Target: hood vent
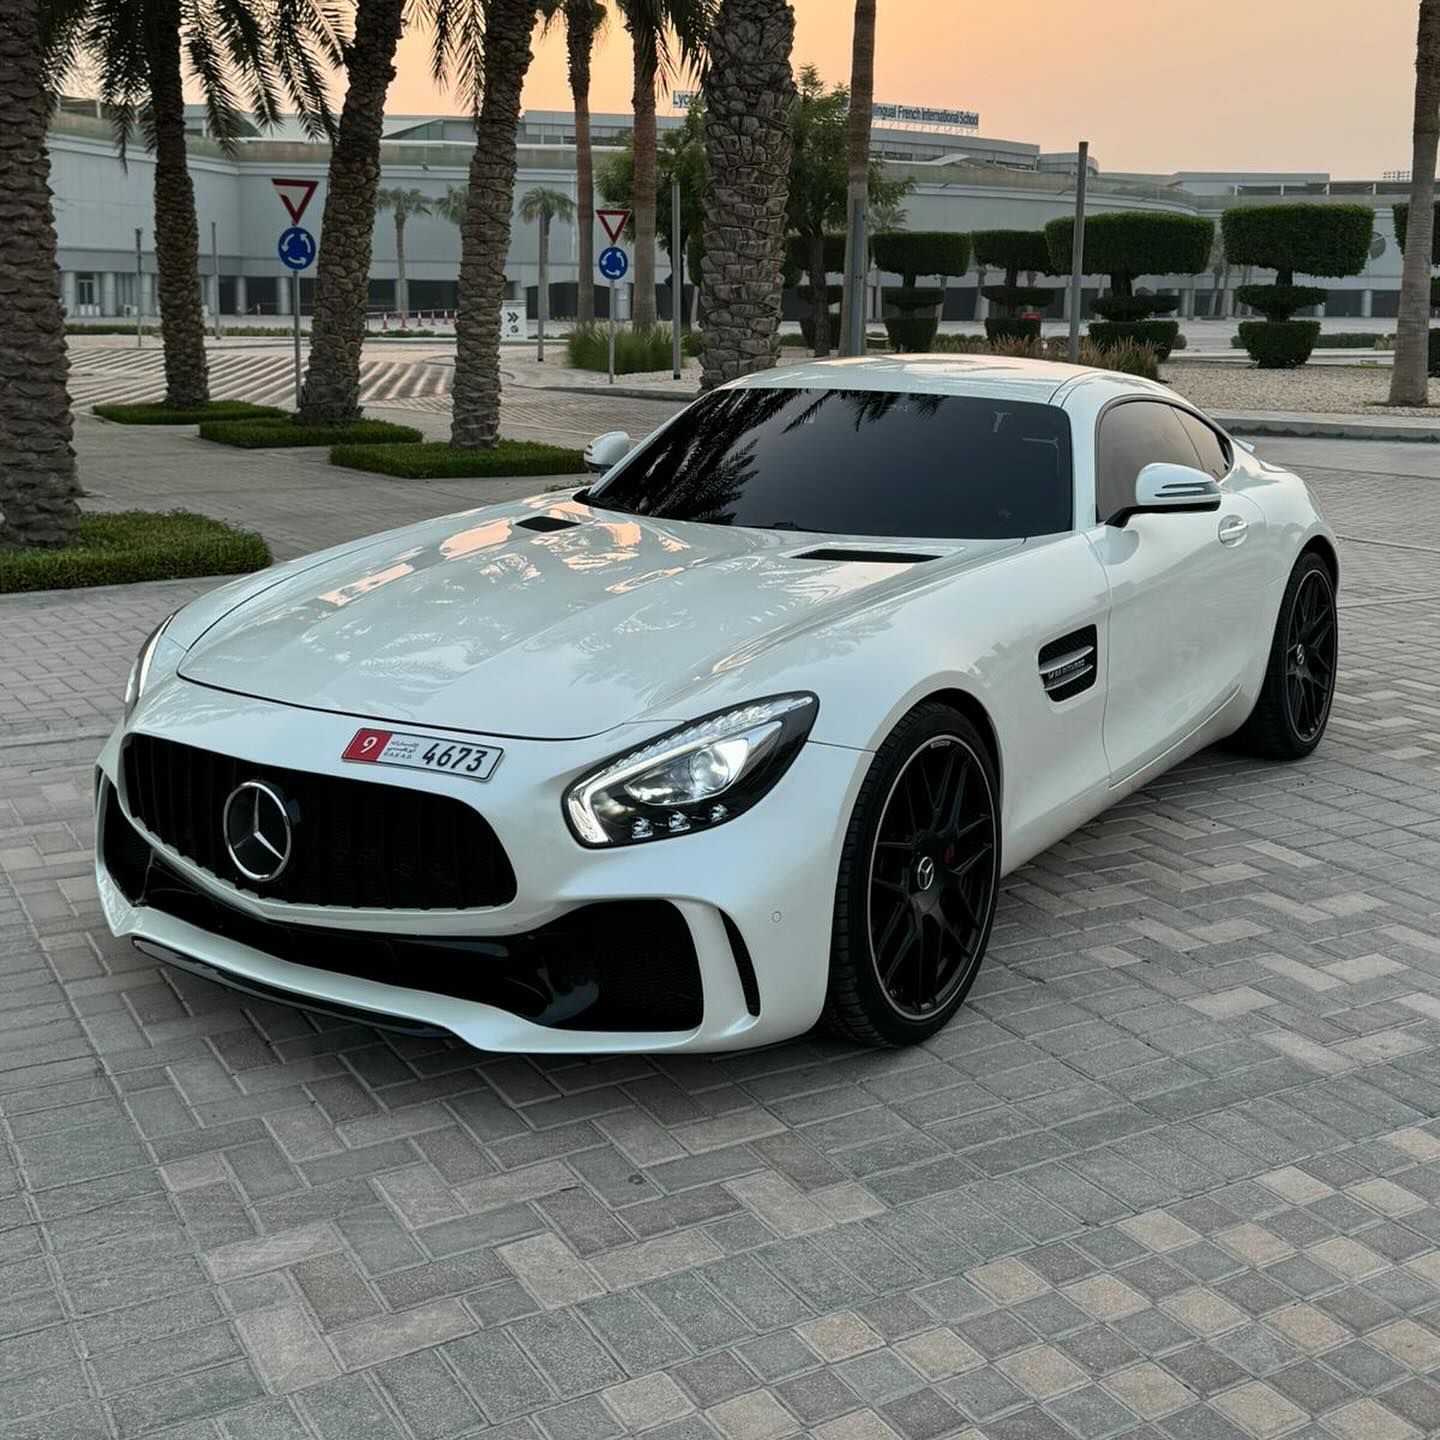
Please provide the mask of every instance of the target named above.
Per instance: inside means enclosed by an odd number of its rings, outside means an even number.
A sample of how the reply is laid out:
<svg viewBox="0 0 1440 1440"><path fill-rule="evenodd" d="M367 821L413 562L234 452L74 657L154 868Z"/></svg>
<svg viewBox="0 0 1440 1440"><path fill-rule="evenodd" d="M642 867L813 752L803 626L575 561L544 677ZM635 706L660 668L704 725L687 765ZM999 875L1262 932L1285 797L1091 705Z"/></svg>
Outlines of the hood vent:
<svg viewBox="0 0 1440 1440"><path fill-rule="evenodd" d="M801 560L852 562L883 564L910 564L926 562L940 558L935 554L912 551L871 549L856 547L823 547L796 554L790 558Z"/></svg>
<svg viewBox="0 0 1440 1440"><path fill-rule="evenodd" d="M544 533L575 528L580 522L568 518L552 515L537 515L518 522L516 527Z"/></svg>

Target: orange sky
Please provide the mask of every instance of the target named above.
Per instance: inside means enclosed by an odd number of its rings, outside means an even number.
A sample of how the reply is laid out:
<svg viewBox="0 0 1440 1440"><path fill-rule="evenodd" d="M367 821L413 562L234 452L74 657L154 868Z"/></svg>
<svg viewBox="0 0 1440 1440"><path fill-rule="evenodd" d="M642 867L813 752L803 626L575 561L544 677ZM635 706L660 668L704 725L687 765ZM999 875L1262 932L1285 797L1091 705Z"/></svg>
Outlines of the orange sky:
<svg viewBox="0 0 1440 1440"><path fill-rule="evenodd" d="M1376 178L1381 170L1409 168L1416 0L1002 0L880 0L875 97L898 102L979 110L982 134L1064 149L1087 137L1094 157L1107 170L1241 169L1326 170L1336 178ZM795 64L814 63L828 80L848 79L851 0L793 0L797 16ZM423 35L402 41L400 72L389 99L392 113L458 108L429 84ZM596 55L592 108L629 110L628 36L614 19ZM530 108L569 109L563 31L540 40L523 100Z"/></svg>

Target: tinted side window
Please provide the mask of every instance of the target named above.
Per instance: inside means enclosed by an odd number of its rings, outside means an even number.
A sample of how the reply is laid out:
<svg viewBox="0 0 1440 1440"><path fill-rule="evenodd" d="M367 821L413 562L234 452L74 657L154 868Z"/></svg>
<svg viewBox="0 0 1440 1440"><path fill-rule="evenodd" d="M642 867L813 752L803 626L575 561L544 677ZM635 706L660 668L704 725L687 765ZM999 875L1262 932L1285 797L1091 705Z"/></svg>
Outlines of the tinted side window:
<svg viewBox="0 0 1440 1440"><path fill-rule="evenodd" d="M1228 475L1232 462L1230 447L1215 430L1188 412L1176 410L1180 423L1197 451L1201 468L1218 481Z"/></svg>
<svg viewBox="0 0 1440 1440"><path fill-rule="evenodd" d="M1114 406L1102 416L1097 445L1096 485L1098 518L1103 522L1134 503L1136 478L1146 464L1165 462L1196 468L1196 450L1181 425L1175 408L1158 402L1129 401Z"/></svg>

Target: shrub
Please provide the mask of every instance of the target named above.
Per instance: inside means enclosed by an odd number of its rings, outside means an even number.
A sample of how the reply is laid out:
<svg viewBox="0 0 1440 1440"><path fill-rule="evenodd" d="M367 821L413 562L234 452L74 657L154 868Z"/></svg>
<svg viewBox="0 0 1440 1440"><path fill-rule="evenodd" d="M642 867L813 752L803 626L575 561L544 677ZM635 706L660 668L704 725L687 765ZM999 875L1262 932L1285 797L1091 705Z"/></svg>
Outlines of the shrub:
<svg viewBox="0 0 1440 1440"><path fill-rule="evenodd" d="M1392 205L1392 217L1397 243L1403 253L1408 225L1409 204L1404 202ZM1435 221L1432 233L1432 264L1440 264L1440 202L1436 202L1435 211Z"/></svg>
<svg viewBox="0 0 1440 1440"><path fill-rule="evenodd" d="M935 311L943 303L945 291L937 287L908 286L891 288L885 292L885 301L894 308L906 313L912 313L928 310Z"/></svg>
<svg viewBox="0 0 1440 1440"><path fill-rule="evenodd" d="M1297 310L1323 304L1329 293L1324 287L1285 285L1263 285L1251 284L1237 287L1235 292L1236 300L1260 312L1266 319L1285 320L1292 318Z"/></svg>
<svg viewBox="0 0 1440 1440"><path fill-rule="evenodd" d="M1142 320L1150 316L1173 313L1178 307L1180 300L1178 295L1151 294L1138 296L1109 295L1096 298L1092 303L1092 311L1103 319L1120 322Z"/></svg>
<svg viewBox="0 0 1440 1440"><path fill-rule="evenodd" d="M1156 319L1124 322L1096 321L1089 325L1089 337L1099 349L1110 349L1126 341L1151 347L1161 363L1168 358L1179 337L1179 322Z"/></svg>
<svg viewBox="0 0 1440 1440"><path fill-rule="evenodd" d="M947 333L937 334L931 343L933 351L940 353L990 353L990 344L986 337Z"/></svg>
<svg viewBox="0 0 1440 1440"><path fill-rule="evenodd" d="M347 424L300 426L292 418L278 420L254 419L207 421L200 423L199 434L202 439L243 448L287 448L328 446L346 442L361 444L416 443L423 438L422 432L412 427L376 420L358 420Z"/></svg>
<svg viewBox="0 0 1440 1440"><path fill-rule="evenodd" d="M542 476L585 473L582 450L528 442L501 440L494 448L482 450L457 450L445 442L388 445L340 444L331 449L330 464L412 479L483 477Z"/></svg>
<svg viewBox="0 0 1440 1440"><path fill-rule="evenodd" d="M624 374L669 370L672 362L672 335L668 327L658 325L643 331L617 327L615 333L615 373ZM573 368L602 372L608 371L609 332L607 326L592 321L574 327L565 339L567 362Z"/></svg>
<svg viewBox="0 0 1440 1440"><path fill-rule="evenodd" d="M974 260L977 266L1000 268L1006 272L1006 284L1016 285L1020 272L1046 273L1063 273L1069 270L1068 256L1062 272L1054 268L1044 230L983 230L973 232L970 237Z"/></svg>
<svg viewBox="0 0 1440 1440"><path fill-rule="evenodd" d="M0 593L118 584L152 580L245 573L263 568L272 562L270 552L261 536L185 510L166 513L128 511L103 514L81 514L78 543L60 548L21 548L0 545Z"/></svg>
<svg viewBox="0 0 1440 1440"><path fill-rule="evenodd" d="M986 348L990 354L1011 357L1039 359L1048 358L1049 353L1046 342L1035 336L1004 336L987 343Z"/></svg>
<svg viewBox="0 0 1440 1440"><path fill-rule="evenodd" d="M793 235L788 238L786 256L788 269L793 275L808 274L810 265L809 240L801 235ZM824 266L827 273L843 272L846 238L844 234L828 234L823 237ZM698 275L700 271L692 268L691 274Z"/></svg>
<svg viewBox="0 0 1440 1440"><path fill-rule="evenodd" d="M1318 320L1287 320L1241 321L1238 328L1241 342L1259 368L1289 368L1305 364L1319 336L1321 327Z"/></svg>
<svg viewBox="0 0 1440 1440"><path fill-rule="evenodd" d="M993 343L1000 340L1034 338L1039 336L1041 328L1041 321L1033 319L1023 319L1013 316L987 317L984 323L987 339Z"/></svg>
<svg viewBox="0 0 1440 1440"><path fill-rule="evenodd" d="M1427 340L1428 346L1428 374L1432 377L1440 376L1440 329L1432 328L1428 332Z"/></svg>
<svg viewBox="0 0 1440 1440"><path fill-rule="evenodd" d="M913 287L920 276L962 276L968 268L970 253L970 237L963 233L940 231L894 231L877 234L873 239L872 248L877 264L883 270L901 275L904 286Z"/></svg>
<svg viewBox="0 0 1440 1440"><path fill-rule="evenodd" d="M1365 205L1283 204L1251 207L1234 207L1223 211L1222 226L1226 257L1233 264L1258 266L1276 271L1276 283L1281 286L1293 286L1295 273L1327 277L1359 274L1366 262L1374 224L1374 209Z"/></svg>
<svg viewBox="0 0 1440 1440"><path fill-rule="evenodd" d="M687 330L682 333L682 354L687 357L698 358L703 354L704 344L703 332L696 330Z"/></svg>
<svg viewBox="0 0 1440 1440"><path fill-rule="evenodd" d="M938 329L938 318L934 315L906 314L887 319L885 323L888 337L894 350L898 352L923 353L930 351Z"/></svg>
<svg viewBox="0 0 1440 1440"><path fill-rule="evenodd" d="M1002 307L1007 315L1025 309L1044 310L1051 302L1055 291L1051 288L1006 285L983 286L980 292L985 298Z"/></svg>
<svg viewBox="0 0 1440 1440"><path fill-rule="evenodd" d="M1087 218L1084 230L1083 273L1110 275L1112 291L1119 297L1133 294L1133 279L1143 275L1196 274L1208 268L1214 233L1214 223L1201 217L1149 212L1113 212ZM1073 217L1061 217L1045 225L1053 273L1065 274L1070 272L1074 227Z"/></svg>
<svg viewBox="0 0 1440 1440"><path fill-rule="evenodd" d="M220 400L208 402L205 406L192 409L173 408L159 403L104 403L93 406L93 413L103 419L122 424L147 425L188 425L214 419L283 419L289 413L277 407L253 404L249 402Z"/></svg>
<svg viewBox="0 0 1440 1440"><path fill-rule="evenodd" d="M1315 348L1368 349L1384 350L1393 348L1394 337L1368 332L1346 332L1322 331ZM1245 349L1243 341L1238 334L1230 338L1231 348Z"/></svg>
<svg viewBox="0 0 1440 1440"><path fill-rule="evenodd" d="M806 335L805 331L809 317L803 317L800 322L800 332L782 332L779 336L779 343L782 348L813 348L813 337Z"/></svg>

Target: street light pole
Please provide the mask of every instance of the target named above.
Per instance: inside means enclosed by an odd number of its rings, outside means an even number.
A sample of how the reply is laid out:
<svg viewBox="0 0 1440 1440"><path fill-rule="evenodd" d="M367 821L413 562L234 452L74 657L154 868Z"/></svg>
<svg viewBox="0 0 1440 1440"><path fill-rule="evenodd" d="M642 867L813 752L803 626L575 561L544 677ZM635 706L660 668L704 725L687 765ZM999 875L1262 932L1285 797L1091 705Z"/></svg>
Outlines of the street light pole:
<svg viewBox="0 0 1440 1440"><path fill-rule="evenodd" d="M681 378L682 362L681 312L683 300L683 274L681 258L683 254L683 238L681 234L681 194L678 173L672 177L671 210L671 252L673 259L671 280L672 302L672 378L677 380Z"/></svg>
<svg viewBox="0 0 1440 1440"><path fill-rule="evenodd" d="M136 330L137 349L143 346L143 307L142 300L143 294L142 247L142 228L136 227L135 234L136 274L135 296Z"/></svg>
<svg viewBox="0 0 1440 1440"><path fill-rule="evenodd" d="M212 252L212 277L214 312L214 333L217 340L222 337L219 260L218 253L217 222L212 219L211 226Z"/></svg>
<svg viewBox="0 0 1440 1440"><path fill-rule="evenodd" d="M1077 364L1079 359L1079 332L1082 297L1082 273L1084 245L1085 204L1088 158L1088 140L1079 142L1075 211L1072 246L1072 268L1069 285L1070 299L1068 357L1070 364Z"/></svg>

